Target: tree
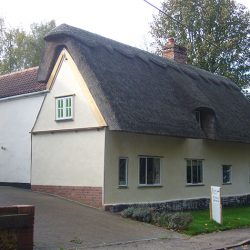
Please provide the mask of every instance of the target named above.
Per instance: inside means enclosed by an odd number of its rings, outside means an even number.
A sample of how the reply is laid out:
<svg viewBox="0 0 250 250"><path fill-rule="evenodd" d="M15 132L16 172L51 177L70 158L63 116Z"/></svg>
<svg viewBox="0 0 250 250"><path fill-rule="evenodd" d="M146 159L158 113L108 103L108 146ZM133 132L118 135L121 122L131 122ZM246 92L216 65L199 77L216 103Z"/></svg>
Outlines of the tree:
<svg viewBox="0 0 250 250"><path fill-rule="evenodd" d="M174 37L177 43L186 47L188 55L188 63L209 71L232 79L238 86L243 87L249 85L250 81L250 13L245 6L238 4L233 0L165 0L162 4L161 8L164 13L159 12L159 14L154 16L150 32L154 39L157 53L161 50L168 37Z"/></svg>
<svg viewBox="0 0 250 250"><path fill-rule="evenodd" d="M42 22L41 24L33 23L31 26L31 31L28 33L21 28L13 28L7 29L4 23L4 19L0 19L0 72L1 74L15 71L39 65L44 47L44 42L43 38L48 32L56 26L54 20L51 21L44 24Z"/></svg>

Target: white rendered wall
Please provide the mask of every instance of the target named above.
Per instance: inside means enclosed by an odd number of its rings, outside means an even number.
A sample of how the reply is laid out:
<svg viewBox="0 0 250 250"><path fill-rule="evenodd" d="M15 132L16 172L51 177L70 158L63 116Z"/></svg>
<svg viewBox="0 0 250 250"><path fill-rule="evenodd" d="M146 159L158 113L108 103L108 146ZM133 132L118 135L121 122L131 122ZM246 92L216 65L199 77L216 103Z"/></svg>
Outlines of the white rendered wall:
<svg viewBox="0 0 250 250"><path fill-rule="evenodd" d="M67 55L67 59L63 58L50 90L45 99L33 131L32 140L32 176L31 185L78 186L103 187L104 171L104 155L105 133L103 127L106 123L99 120L104 121L93 99L83 78L77 68L73 60L67 52L63 51ZM73 95L74 103L73 111L74 115L72 120L67 120L55 121L55 103L56 97Z"/></svg>
<svg viewBox="0 0 250 250"><path fill-rule="evenodd" d="M103 130L96 131L98 130L86 131L38 134L33 135L32 181L31 182L32 185L45 185L68 186L80 186L103 187L104 155L105 131Z"/></svg>
<svg viewBox="0 0 250 250"><path fill-rule="evenodd" d="M7 182L30 183L31 171L31 130L34 125L35 121L45 95L33 95L28 97L16 98L4 101L0 101L0 163L0 182Z"/></svg>
<svg viewBox="0 0 250 250"><path fill-rule="evenodd" d="M99 127L98 119L97 121L95 114L95 110L93 110L92 104L88 94L89 94L86 84L84 80L81 76L77 68L72 59L69 56L67 60L64 59L60 67L50 91L46 97L42 108L37 121L34 128L33 132L54 130L71 129ZM55 103L56 97L66 96L68 95L73 95L73 101L74 105L73 112L73 120L67 121L55 121L55 113L56 112Z"/></svg>

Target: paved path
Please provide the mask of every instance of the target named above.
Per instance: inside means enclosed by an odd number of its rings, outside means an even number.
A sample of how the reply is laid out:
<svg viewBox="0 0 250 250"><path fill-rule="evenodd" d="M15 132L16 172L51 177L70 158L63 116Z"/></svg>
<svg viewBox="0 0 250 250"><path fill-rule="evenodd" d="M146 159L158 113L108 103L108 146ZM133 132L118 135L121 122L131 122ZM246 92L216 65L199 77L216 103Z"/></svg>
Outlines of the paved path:
<svg viewBox="0 0 250 250"><path fill-rule="evenodd" d="M74 249L121 250L121 249L142 250L149 250L154 249L159 250L163 249L176 250L211 250L220 249L235 245L250 239L250 229L243 229L233 230L190 237L150 225L122 218L120 216L111 214L100 210L87 207L77 203L65 200L61 198L33 192L27 190L9 187L0 187L0 206L23 204L30 205L35 205L36 209L35 214L35 230L34 232L35 250ZM246 246L242 247L232 248L237 250L246 249L250 249Z"/></svg>
<svg viewBox="0 0 250 250"><path fill-rule="evenodd" d="M147 241L136 242L125 244L116 245L108 246L103 246L96 249L99 250L120 250L124 249L135 250L150 250L154 249L159 250L218 250L226 249L231 250L249 250L248 246L244 245L243 246L230 248L229 246L233 246L243 242L250 238L250 229L240 229L236 230L232 230L221 232L201 235L193 237L180 238L174 237L166 239L151 240Z"/></svg>
<svg viewBox="0 0 250 250"><path fill-rule="evenodd" d="M62 247L65 249L76 247L83 247L88 248L94 246L119 242L123 242L153 238L174 238L182 236L176 233L172 232L150 225L122 218L120 216L111 214L97 209L90 208L74 202L68 201L64 199L27 190L9 187L0 187L0 206L13 205L35 205L35 224L34 235L35 249L58 249Z"/></svg>

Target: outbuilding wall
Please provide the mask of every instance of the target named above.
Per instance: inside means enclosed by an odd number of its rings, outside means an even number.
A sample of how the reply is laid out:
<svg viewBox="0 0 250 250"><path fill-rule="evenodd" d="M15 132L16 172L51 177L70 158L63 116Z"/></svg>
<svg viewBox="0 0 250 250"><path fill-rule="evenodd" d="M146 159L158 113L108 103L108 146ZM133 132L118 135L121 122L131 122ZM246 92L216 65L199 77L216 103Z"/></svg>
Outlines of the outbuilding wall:
<svg viewBox="0 0 250 250"><path fill-rule="evenodd" d="M37 95L33 94L26 97L9 98L0 101L0 118L1 116L0 128L0 183L5 185L10 184L21 185L30 185L31 171L31 131L44 98L44 94L39 94Z"/></svg>

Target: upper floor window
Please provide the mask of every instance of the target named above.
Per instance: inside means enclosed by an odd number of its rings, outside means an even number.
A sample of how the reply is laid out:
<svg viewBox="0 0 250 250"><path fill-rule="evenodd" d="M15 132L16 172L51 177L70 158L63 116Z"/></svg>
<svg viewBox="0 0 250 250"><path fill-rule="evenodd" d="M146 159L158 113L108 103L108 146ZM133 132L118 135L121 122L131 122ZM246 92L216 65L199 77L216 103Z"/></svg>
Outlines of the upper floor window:
<svg viewBox="0 0 250 250"><path fill-rule="evenodd" d="M139 184L142 185L159 185L160 183L160 158L158 157L140 157L139 162Z"/></svg>
<svg viewBox="0 0 250 250"><path fill-rule="evenodd" d="M203 182L203 173L202 160L190 159L188 159L187 162L186 176L187 178L187 184L202 184Z"/></svg>
<svg viewBox="0 0 250 250"><path fill-rule="evenodd" d="M56 100L56 120L64 120L73 119L73 96L65 96L63 97L57 97Z"/></svg>
<svg viewBox="0 0 250 250"><path fill-rule="evenodd" d="M215 136L215 113L212 109L204 107L199 107L201 108L198 108L194 111L196 120L207 137L212 138Z"/></svg>

